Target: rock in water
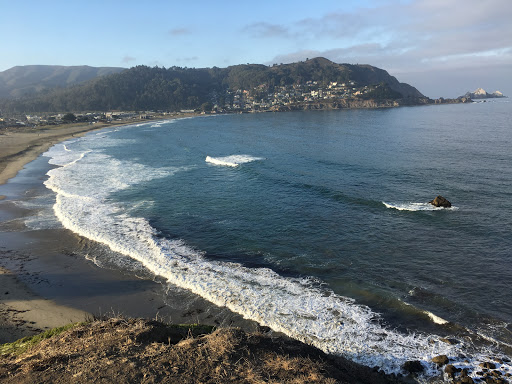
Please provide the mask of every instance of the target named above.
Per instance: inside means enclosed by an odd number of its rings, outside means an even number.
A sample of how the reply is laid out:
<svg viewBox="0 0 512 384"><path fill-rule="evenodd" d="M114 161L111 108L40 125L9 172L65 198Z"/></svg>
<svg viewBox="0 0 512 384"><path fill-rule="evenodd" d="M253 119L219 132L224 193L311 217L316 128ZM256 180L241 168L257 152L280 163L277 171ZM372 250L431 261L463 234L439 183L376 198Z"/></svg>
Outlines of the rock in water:
<svg viewBox="0 0 512 384"><path fill-rule="evenodd" d="M438 355L440 356L436 356L431 359L432 362L437 364L438 366L442 366L448 364L449 360L447 356L445 355Z"/></svg>
<svg viewBox="0 0 512 384"><path fill-rule="evenodd" d="M451 207L451 202L439 195L433 200L429 202L431 204L437 207L442 207L447 208Z"/></svg>
<svg viewBox="0 0 512 384"><path fill-rule="evenodd" d="M407 361L402 365L402 369L407 372L412 374L417 373L423 372L424 368L420 361L416 360L412 361Z"/></svg>

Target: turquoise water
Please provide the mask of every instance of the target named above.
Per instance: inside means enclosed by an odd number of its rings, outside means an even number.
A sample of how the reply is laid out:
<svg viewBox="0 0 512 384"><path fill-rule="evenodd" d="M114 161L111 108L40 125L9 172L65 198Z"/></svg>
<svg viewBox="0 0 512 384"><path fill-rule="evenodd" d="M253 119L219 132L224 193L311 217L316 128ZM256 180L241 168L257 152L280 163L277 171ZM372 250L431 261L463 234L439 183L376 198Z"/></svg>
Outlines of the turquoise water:
<svg viewBox="0 0 512 384"><path fill-rule="evenodd" d="M429 370L428 359L437 354L474 356L472 362L503 353L512 343L512 155L511 104L506 101L430 107L215 116L144 124L92 133L81 139L57 145L46 154L57 168L50 171L46 186L56 193L55 214L65 227L115 250L114 258L134 260L172 284L191 291L211 301L296 338L371 366L378 365L388 372L398 372L401 362L419 358ZM452 209L437 209L426 203L440 193L453 203ZM460 344L450 345L438 340L446 336L459 338Z"/></svg>

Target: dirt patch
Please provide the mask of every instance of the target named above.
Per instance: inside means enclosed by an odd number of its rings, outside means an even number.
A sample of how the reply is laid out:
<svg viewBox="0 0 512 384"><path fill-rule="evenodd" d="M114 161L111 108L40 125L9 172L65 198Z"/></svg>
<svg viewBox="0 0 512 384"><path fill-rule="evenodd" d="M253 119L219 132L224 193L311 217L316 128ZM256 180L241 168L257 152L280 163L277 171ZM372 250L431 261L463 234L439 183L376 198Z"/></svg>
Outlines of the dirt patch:
<svg viewBox="0 0 512 384"><path fill-rule="evenodd" d="M397 378L384 375L341 358L332 358L315 348L290 339L259 333L247 333L239 329L223 328L212 331L211 327L189 327L167 325L159 322L139 319L121 319L117 318L92 322L77 326L41 342L19 355L12 354L3 356L0 365L0 382L5 383L157 383L324 383L383 383L398 382Z"/></svg>

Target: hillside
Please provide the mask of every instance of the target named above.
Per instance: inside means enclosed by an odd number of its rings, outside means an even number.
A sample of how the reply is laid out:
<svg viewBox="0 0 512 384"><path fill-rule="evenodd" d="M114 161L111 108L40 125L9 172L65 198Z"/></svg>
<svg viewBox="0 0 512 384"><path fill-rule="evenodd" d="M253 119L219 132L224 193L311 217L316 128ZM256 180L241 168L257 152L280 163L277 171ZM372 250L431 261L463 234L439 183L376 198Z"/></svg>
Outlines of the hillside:
<svg viewBox="0 0 512 384"><path fill-rule="evenodd" d="M90 80L94 78L120 72L126 68L104 67L76 66L29 65L27 66L16 66L0 73L0 98L16 98L59 87L63 88Z"/></svg>
<svg viewBox="0 0 512 384"><path fill-rule="evenodd" d="M17 352L23 343L0 346L0 381L6 383L210 383L286 383L305 384L320 383L329 384L338 383L381 384L402 382L398 378L382 374L339 357L328 356L315 348L290 339L261 333L247 333L239 329L222 328L214 331L202 326L176 326L139 319L110 319L78 325L41 341L25 351ZM31 344L29 340L24 340L25 344Z"/></svg>
<svg viewBox="0 0 512 384"><path fill-rule="evenodd" d="M226 108L238 109L247 108L247 99L251 102L251 108L255 105L275 105L283 95L287 95L288 103L307 101L306 94L319 99L318 91L325 89L325 93L341 98L386 99L419 98L424 96L415 88L399 81L384 70L368 65L337 64L323 58L316 58L302 62L269 66L254 64L238 65L225 68L186 68L176 67L166 68L138 66L119 73L93 79L85 83L62 89L57 89L33 96L0 102L0 109L5 113L20 113L78 111L141 110L159 110L174 111L182 109L212 108L216 104L220 110Z"/></svg>

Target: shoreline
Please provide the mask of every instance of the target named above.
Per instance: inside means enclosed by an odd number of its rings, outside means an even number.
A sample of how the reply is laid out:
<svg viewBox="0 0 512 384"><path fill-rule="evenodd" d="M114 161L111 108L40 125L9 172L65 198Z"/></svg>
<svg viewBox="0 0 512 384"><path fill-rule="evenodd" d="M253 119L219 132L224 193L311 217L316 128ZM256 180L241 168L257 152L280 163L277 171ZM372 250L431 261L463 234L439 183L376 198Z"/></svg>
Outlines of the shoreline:
<svg viewBox="0 0 512 384"><path fill-rule="evenodd" d="M0 299L0 344L13 342L23 337L36 335L49 329L79 322L86 322L63 334L67 341L60 345L61 336L57 335L19 356L6 355L0 367L0 377L8 382L41 378L40 370L33 371L34 356L41 361L41 348L50 347L42 353L43 359L55 353L59 356L65 348L74 349L73 358L66 357L66 367L86 361L94 361L94 369L81 365L80 372L88 378L111 367L111 359L106 362L94 356L89 341L84 351L84 338L74 336L74 329L86 330L98 344L98 353L105 357L107 337L120 353L106 354L117 361L114 367L118 367L115 376L120 379L132 367L123 365L126 361L139 361L145 368L147 360L140 348L173 349L175 341L171 344L168 337L163 344L159 334L173 328L159 324L202 324L215 326L220 329L212 336L194 336L188 331L185 344L190 344L191 358L184 356L185 363L203 350L198 344L213 336L212 346L226 343L225 334L236 334L237 338L227 351L236 356L250 348L266 357L255 363L255 369L265 371L270 367L267 358L283 354L295 364L301 358L311 363L313 354L321 356L318 364L324 364L332 371L339 372L341 379L366 383L401 383L400 378L344 359L323 354L320 350L282 335L230 311L226 308L220 308L189 292L168 286L162 281L128 274L119 270L97 266L93 259L102 246L79 236L64 228L28 230L23 219L34 215L34 209L15 204L23 198L20 191L28 191L28 200L45 189L41 177L50 166L43 157L29 160L18 169L20 177L10 179L7 196L0 198L0 281L4 290ZM194 370L190 380L197 380L196 366L201 366L206 376L210 377L217 372L203 361L193 362ZM229 373L241 361L237 358L231 362L220 362L220 367ZM60 370L53 377L50 369L45 369L46 380L64 377ZM127 345L136 349L130 360L123 358ZM133 343L131 339L136 332L145 335L142 343ZM123 326L133 324L128 337L120 336ZM167 365L158 360L153 363L157 372ZM299 374L291 370L280 370L293 378ZM179 371L177 381L187 377L187 373ZM254 347L254 340L267 340ZM239 341L240 336L249 341L247 345ZM135 374L138 379L141 368L136 367ZM164 331L153 332L154 327L159 327ZM53 367L58 363L53 360L49 366ZM321 372L331 377L332 372ZM321 376L313 377L323 382ZM78 380L74 373L71 380ZM240 332L232 327L242 328ZM87 254L93 257L86 259Z"/></svg>
<svg viewBox="0 0 512 384"><path fill-rule="evenodd" d="M0 297L0 343L11 342L23 337L33 335L50 328L64 325L70 322L80 322L92 317L90 313L68 306L60 305L39 295L31 289L19 278L19 274L14 271L0 266L0 278L2 282L3 291ZM33 129L24 128L4 130L0 136L0 187L12 179L29 163L34 160L56 143L74 137L79 137L90 131L103 128L103 126L92 126L88 124L68 127ZM11 245L5 244L0 251L3 264L10 258ZM6 203L5 196L0 196L0 201Z"/></svg>
<svg viewBox="0 0 512 384"><path fill-rule="evenodd" d="M23 169L24 166L38 157L52 146L68 139L80 137L92 131L113 127L119 127L144 123L158 122L164 120L170 120L194 116L200 116L197 114L187 114L178 116L159 116L155 119L145 120L121 121L117 122L92 124L86 123L79 123L67 125L37 127L33 128L28 127L6 128L0 131L0 185L6 184L8 180L16 176L19 171Z"/></svg>
<svg viewBox="0 0 512 384"><path fill-rule="evenodd" d="M30 336L47 329L108 314L132 317L153 318L175 323L200 323L219 326L237 325L247 330L258 330L257 324L246 320L224 308L215 308L209 303L190 293L168 287L164 282L153 276L140 277L108 267L101 267L95 264L95 252L102 252L101 246L77 235L65 228L30 230L25 226L23 218L35 213L29 209L18 206L16 202L26 198L20 194L45 189L40 178L50 166L44 161L33 161L52 146L68 139L82 136L89 132L105 128L139 124L140 121L100 125L76 125L69 127L11 130L0 135L0 187L6 187L0 194L0 279L4 288L0 298L0 343L11 342L25 336ZM188 116L166 116L150 122L169 120ZM24 180L17 185L17 176ZM168 298L171 289L173 299Z"/></svg>
<svg viewBox="0 0 512 384"><path fill-rule="evenodd" d="M31 223L24 218L34 218L39 211L50 212L53 194L42 184L47 170L53 168L42 155L29 163L4 188L0 187L0 207L0 266L6 263L8 272L0 271L15 281L14 289L31 291L31 297L26 300L30 306L29 310L36 310L34 303L40 297L51 298L54 307L46 310L56 312L59 306L83 310L87 319L91 314L149 318L153 318L173 323L213 323L220 326L239 325L244 322L225 309L212 309L212 305L189 293L167 286L164 280L143 271L138 275L129 268L116 268L118 264L112 263L113 267L105 264L106 247L82 237L64 228L58 228L50 217L50 226ZM39 331L29 319L11 318L10 322L14 330ZM61 316L61 321L70 315ZM25 309L17 309L23 314ZM16 309L11 307L10 313ZM23 153L17 153L21 158Z"/></svg>
<svg viewBox="0 0 512 384"><path fill-rule="evenodd" d="M3 289L0 298L0 343L8 342L12 342L23 337L39 333L52 328L62 326L69 323L83 322L93 318L89 313L75 308L60 305L52 301L39 296L32 291L24 284L20 281L14 273L4 268L0 267L0 277L1 285Z"/></svg>

